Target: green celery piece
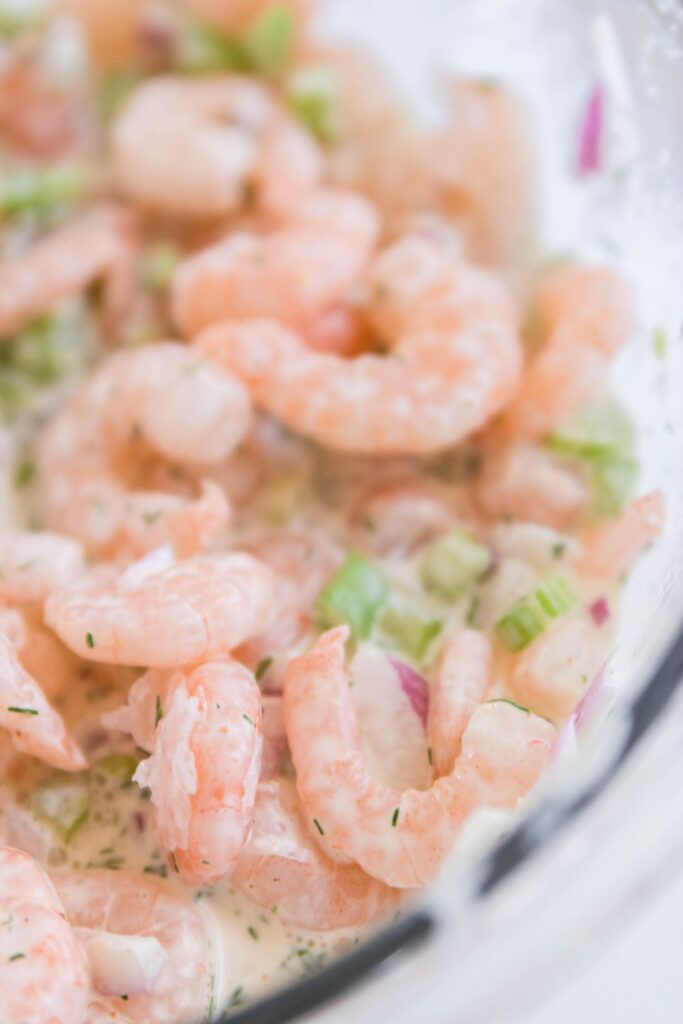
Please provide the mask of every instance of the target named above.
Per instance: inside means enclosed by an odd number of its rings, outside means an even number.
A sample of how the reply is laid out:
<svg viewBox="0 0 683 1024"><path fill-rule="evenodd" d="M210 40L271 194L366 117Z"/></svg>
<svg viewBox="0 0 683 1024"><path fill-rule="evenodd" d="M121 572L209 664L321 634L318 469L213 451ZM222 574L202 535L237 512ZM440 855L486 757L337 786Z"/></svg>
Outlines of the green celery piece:
<svg viewBox="0 0 683 1024"><path fill-rule="evenodd" d="M120 753L114 753L98 761L93 767L93 771L103 775L106 779L120 783L121 789L129 785L138 766L138 760L130 754Z"/></svg>
<svg viewBox="0 0 683 1024"><path fill-rule="evenodd" d="M500 618L495 625L496 634L505 647L515 654L528 646L547 629L552 622L570 610L576 603L575 596L566 582L562 577L552 577L542 583L531 593L521 598L510 611Z"/></svg>
<svg viewBox="0 0 683 1024"><path fill-rule="evenodd" d="M179 70L191 74L204 74L213 72L246 70L247 60L239 42L207 26L193 22L186 25L181 36L178 57Z"/></svg>
<svg viewBox="0 0 683 1024"><path fill-rule="evenodd" d="M64 842L68 843L88 819L90 807L90 795L87 773L75 774L59 772L32 793L29 803L31 810L40 818L48 823Z"/></svg>
<svg viewBox="0 0 683 1024"><path fill-rule="evenodd" d="M293 14L286 6L274 4L268 8L251 23L241 40L242 48L248 60L250 68L257 73L269 77L279 74L288 61L292 50L295 32L295 23Z"/></svg>
<svg viewBox="0 0 683 1024"><path fill-rule="evenodd" d="M635 428L630 418L624 410L615 403L610 402L586 407L554 431L546 441L546 445L554 451L584 459L613 456L624 456L632 454L635 448Z"/></svg>
<svg viewBox="0 0 683 1024"><path fill-rule="evenodd" d="M389 588L386 578L379 568L359 554L351 554L344 564L320 594L316 602L316 611L321 624L325 627L331 627L344 623L348 624L357 639L367 639L371 631L376 615L388 596Z"/></svg>
<svg viewBox="0 0 683 1024"><path fill-rule="evenodd" d="M329 69L321 66L303 68L296 71L289 80L287 93L291 110L303 126L320 142L326 145L333 143L339 137L339 100L337 84L333 72Z"/></svg>
<svg viewBox="0 0 683 1024"><path fill-rule="evenodd" d="M82 199L86 192L86 179L81 169L71 165L63 165L52 168L16 170L6 175L0 183L0 212L10 216L29 212L43 216L51 214L55 209L75 203Z"/></svg>
<svg viewBox="0 0 683 1024"><path fill-rule="evenodd" d="M491 558L489 550L460 530L455 530L433 542L428 548L423 558L421 574L424 587L446 601L455 601L465 593L467 589L484 575L490 566Z"/></svg>
<svg viewBox="0 0 683 1024"><path fill-rule="evenodd" d="M379 627L386 637L393 642L400 652L415 662L420 663L424 660L433 642L441 633L444 627L444 620L427 619L407 610L401 610L395 607L389 607L384 611L379 620Z"/></svg>
<svg viewBox="0 0 683 1024"><path fill-rule="evenodd" d="M140 274L143 286L150 291L155 293L164 292L170 285L174 274L182 258L180 251L173 244L166 242L159 242L148 249L143 258L140 270Z"/></svg>

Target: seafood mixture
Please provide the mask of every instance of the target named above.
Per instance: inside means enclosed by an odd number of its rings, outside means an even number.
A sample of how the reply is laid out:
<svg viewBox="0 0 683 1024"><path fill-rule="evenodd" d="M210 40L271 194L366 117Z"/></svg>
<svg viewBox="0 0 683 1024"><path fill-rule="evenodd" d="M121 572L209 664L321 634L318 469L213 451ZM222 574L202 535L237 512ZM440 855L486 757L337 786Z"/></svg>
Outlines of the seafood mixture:
<svg viewBox="0 0 683 1024"><path fill-rule="evenodd" d="M312 971L359 942L368 925L401 915L419 890L436 879L474 814L513 812L543 775L611 655L621 582L661 529L665 512L661 494L638 495L635 428L609 390L610 363L635 330L633 287L610 268L542 257L534 240L535 153L526 106L502 83L454 77L447 84L438 126L418 122L382 66L360 50L331 43L316 29L314 0L47 0L0 8L0 680L0 976L2 1024L198 1024Z"/></svg>

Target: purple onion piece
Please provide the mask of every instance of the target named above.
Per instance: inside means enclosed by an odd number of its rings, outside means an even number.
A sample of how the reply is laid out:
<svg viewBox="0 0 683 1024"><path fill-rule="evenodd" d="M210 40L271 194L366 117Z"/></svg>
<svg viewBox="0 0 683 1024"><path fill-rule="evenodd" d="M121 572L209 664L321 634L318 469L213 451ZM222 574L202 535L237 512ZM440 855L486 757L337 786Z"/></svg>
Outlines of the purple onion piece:
<svg viewBox="0 0 683 1024"><path fill-rule="evenodd" d="M426 728L429 706L429 688L427 682L418 672L405 662L390 656L388 660L398 675L401 687L410 702L413 709L420 719L422 723Z"/></svg>
<svg viewBox="0 0 683 1024"><path fill-rule="evenodd" d="M587 176L598 172L602 169L605 127L605 117L606 95L602 84L598 82L592 91L588 99L580 128L577 157L577 171L580 176Z"/></svg>
<svg viewBox="0 0 683 1024"><path fill-rule="evenodd" d="M611 617L611 613L608 601L606 597L599 597L589 606L588 610L594 624L599 628L603 626Z"/></svg>
<svg viewBox="0 0 683 1024"><path fill-rule="evenodd" d="M578 735L593 723L610 703L614 695L616 689L613 683L607 682L605 668L603 667L591 684L577 708L573 716L576 729Z"/></svg>

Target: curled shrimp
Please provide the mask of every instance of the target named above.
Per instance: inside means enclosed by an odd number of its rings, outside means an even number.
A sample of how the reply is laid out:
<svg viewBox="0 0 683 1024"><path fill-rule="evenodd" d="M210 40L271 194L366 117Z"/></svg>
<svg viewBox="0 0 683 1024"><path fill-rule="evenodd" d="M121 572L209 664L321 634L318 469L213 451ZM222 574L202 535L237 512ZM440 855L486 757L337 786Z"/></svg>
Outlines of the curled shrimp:
<svg viewBox="0 0 683 1024"><path fill-rule="evenodd" d="M186 883L207 885L214 884L230 872L245 841L251 823L261 756L261 713L260 692L252 674L237 662L226 658L203 663L189 672L176 672L168 682L155 735L152 756L139 765L134 778L141 786L149 788L155 809L155 823L163 847L172 855L174 864Z"/></svg>
<svg viewBox="0 0 683 1024"><path fill-rule="evenodd" d="M0 266L0 337L7 337L54 308L61 300L84 291L100 279L105 283L103 303L110 319L119 315L129 299L131 252L130 227L126 218L118 211L104 210L58 229L37 243L23 255Z"/></svg>
<svg viewBox="0 0 683 1024"><path fill-rule="evenodd" d="M245 380L257 404L292 429L336 450L377 454L424 454L452 446L486 424L509 402L517 386L522 364L513 305L504 288L486 273L467 266L440 260L429 244L411 238L380 256L371 275L378 307L373 317L375 324L389 328L391 340L398 342L389 356L365 355L350 360L308 351L298 336L270 320L218 325L199 336L198 349L228 367ZM392 332L401 324L399 339Z"/></svg>
<svg viewBox="0 0 683 1024"><path fill-rule="evenodd" d="M492 680L492 652L490 643L484 635L474 630L462 630L455 631L446 642L434 685L431 687L428 718L428 731L436 777L445 776L452 771L461 747L462 738L469 721L479 705L483 702Z"/></svg>
<svg viewBox="0 0 683 1024"><path fill-rule="evenodd" d="M139 86L114 124L111 137L113 165L120 186L128 197L147 207L186 217L215 217L233 213L242 207L253 188L257 205L269 212L285 212L319 182L322 160L312 139L288 116L264 86L245 77L230 75L191 81L162 75ZM177 158L182 151L192 152L189 161Z"/></svg>
<svg viewBox="0 0 683 1024"><path fill-rule="evenodd" d="M59 84L50 81L40 68L39 62L8 54L4 48L2 67L0 71L0 134L4 142L21 154L35 159L47 161L64 156L74 149L82 133L82 125L79 121L77 104Z"/></svg>
<svg viewBox="0 0 683 1024"><path fill-rule="evenodd" d="M615 582L628 571L642 553L660 534L666 520L666 509L662 492L656 491L633 501L619 518L585 532L582 538L582 552L578 561L579 571L588 576Z"/></svg>
<svg viewBox="0 0 683 1024"><path fill-rule="evenodd" d="M13 603L41 605L49 594L60 587L74 582L85 573L84 555L81 546L70 538L47 532L9 531L0 531L0 598Z"/></svg>
<svg viewBox="0 0 683 1024"><path fill-rule="evenodd" d="M400 894L368 875L358 865L338 863L327 856L313 837L293 782L280 777L258 785L252 832L239 857L231 882L256 904L264 908L277 907L277 916L285 922L300 927L323 931L359 925L386 914L397 906Z"/></svg>
<svg viewBox="0 0 683 1024"><path fill-rule="evenodd" d="M48 700L62 693L77 673L76 659L60 642L51 631L45 629L34 608L21 609L9 606L0 606L0 632L4 634L12 645L23 668L34 681Z"/></svg>
<svg viewBox="0 0 683 1024"><path fill-rule="evenodd" d="M131 578L131 569L117 578L107 569L82 583L51 594L45 605L46 622L72 651L89 660L123 665L169 668L209 658L236 648L268 622L273 594L273 583L270 571L255 559L243 554L230 554L222 556L197 556L139 579Z"/></svg>
<svg viewBox="0 0 683 1024"><path fill-rule="evenodd" d="M342 296L360 273L370 256L379 234L378 218L372 206L359 195L339 190L318 190L297 207L284 226L268 234L260 235L237 232L187 260L178 270L173 285L173 308L175 319L184 333L191 336L219 321L270 317L293 327L301 327Z"/></svg>
<svg viewBox="0 0 683 1024"><path fill-rule="evenodd" d="M139 491L125 479L138 464L144 476L149 467L149 455L155 453L169 462L182 477L181 466L207 467L223 461L245 436L250 424L250 403L241 382L206 363L178 344L159 343L112 355L59 412L42 438L38 455L39 492L46 521L52 527L78 538L88 550L103 556L141 554L170 541L181 555L201 549L226 523L229 510L222 491L206 479L197 499L163 491Z"/></svg>
<svg viewBox="0 0 683 1024"><path fill-rule="evenodd" d="M0 632L0 727L8 731L16 748L23 752L57 768L68 771L82 770L86 765L86 761L80 749L70 736L60 715L49 703L38 683L26 670L19 660L13 644L4 634Z"/></svg>
<svg viewBox="0 0 683 1024"><path fill-rule="evenodd" d="M285 721L300 797L329 850L352 858L370 875L396 888L415 888L426 884L436 877L469 813L481 805L512 808L537 780L553 744L555 731L549 723L505 703L483 704L476 709L463 735L460 753L450 774L437 780L429 790L396 791L370 776L363 761L343 651L348 632L345 627L326 633L310 653L289 663L285 685Z"/></svg>
<svg viewBox="0 0 683 1024"><path fill-rule="evenodd" d="M65 915L53 885L35 861L25 853L3 845L0 849L0 984L2 988L2 1021L7 1024L86 1024L89 981L85 958Z"/></svg>
<svg viewBox="0 0 683 1024"><path fill-rule="evenodd" d="M160 883L120 871L93 870L55 876L54 883L70 923L87 954L94 990L89 1007L91 1016L98 1012L122 1024L195 1024L202 1019L209 1002L210 961L204 924L193 904L171 892Z"/></svg>

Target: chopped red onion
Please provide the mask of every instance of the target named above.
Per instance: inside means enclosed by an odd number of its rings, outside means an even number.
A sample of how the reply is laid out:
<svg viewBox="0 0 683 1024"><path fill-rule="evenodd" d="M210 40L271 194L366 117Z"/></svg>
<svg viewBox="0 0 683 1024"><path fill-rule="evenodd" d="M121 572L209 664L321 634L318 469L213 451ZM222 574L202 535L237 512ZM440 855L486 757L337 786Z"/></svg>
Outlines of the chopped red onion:
<svg viewBox="0 0 683 1024"><path fill-rule="evenodd" d="M578 735L595 721L606 707L610 704L615 692L616 686L607 680L604 666L590 686L578 706L573 717Z"/></svg>
<svg viewBox="0 0 683 1024"><path fill-rule="evenodd" d="M397 674L403 691L407 697L413 709L420 719L422 723L426 728L429 705L429 689L426 680L408 664L393 657L389 657L389 661Z"/></svg>
<svg viewBox="0 0 683 1024"><path fill-rule="evenodd" d="M580 128L577 158L577 171L580 176L586 176L598 172L602 169L604 140L606 94L602 84L598 83L589 96Z"/></svg>
<svg viewBox="0 0 683 1024"><path fill-rule="evenodd" d="M603 626L609 619L611 614L609 604L606 597L600 597L591 604L588 609L594 624L599 628Z"/></svg>
<svg viewBox="0 0 683 1024"><path fill-rule="evenodd" d="M139 833L144 833L146 825L145 817L141 812L137 811L133 815L133 819Z"/></svg>

